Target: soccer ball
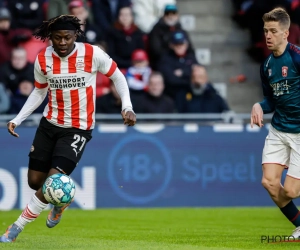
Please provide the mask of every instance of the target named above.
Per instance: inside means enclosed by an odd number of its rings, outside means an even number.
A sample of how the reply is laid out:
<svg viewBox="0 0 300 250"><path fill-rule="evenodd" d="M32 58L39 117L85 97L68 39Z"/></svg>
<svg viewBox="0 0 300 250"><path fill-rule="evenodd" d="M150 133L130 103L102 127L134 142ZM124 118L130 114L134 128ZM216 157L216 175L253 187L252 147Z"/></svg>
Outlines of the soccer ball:
<svg viewBox="0 0 300 250"><path fill-rule="evenodd" d="M53 175L48 177L43 185L42 190L44 196L47 201L52 204L56 206L63 206L66 204L70 203L74 197L75 193L75 185L73 181L69 176L59 173Z"/></svg>

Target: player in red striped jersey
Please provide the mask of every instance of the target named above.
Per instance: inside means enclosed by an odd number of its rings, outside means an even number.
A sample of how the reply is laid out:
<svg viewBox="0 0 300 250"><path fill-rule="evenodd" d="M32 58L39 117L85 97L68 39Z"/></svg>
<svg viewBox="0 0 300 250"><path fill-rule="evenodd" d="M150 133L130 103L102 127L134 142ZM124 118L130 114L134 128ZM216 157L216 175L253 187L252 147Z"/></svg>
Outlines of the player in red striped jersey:
<svg viewBox="0 0 300 250"><path fill-rule="evenodd" d="M34 71L35 81L35 88L19 113L7 126L9 133L16 137L20 137L14 130L42 103L48 92L49 102L45 109L34 139L29 155L28 183L31 188L37 191L17 220L7 228L6 232L0 237L0 242L13 242L26 225L36 219L48 204L42 193L41 188L47 177L56 173L62 173L70 175L75 168L81 157L87 143L92 137L92 133L95 123L95 101L96 75L98 71L109 77L114 83L122 101L122 107L121 114L125 124L132 127L136 121L136 116L133 111L126 79L112 59L98 47L88 44L75 42L77 37L83 34L81 27L80 20L74 16L62 15L43 23L34 34L38 38L44 41L49 38L53 44L39 53L36 59ZM62 213L66 207L53 207L48 216L46 224L50 228L56 226L60 220Z"/></svg>

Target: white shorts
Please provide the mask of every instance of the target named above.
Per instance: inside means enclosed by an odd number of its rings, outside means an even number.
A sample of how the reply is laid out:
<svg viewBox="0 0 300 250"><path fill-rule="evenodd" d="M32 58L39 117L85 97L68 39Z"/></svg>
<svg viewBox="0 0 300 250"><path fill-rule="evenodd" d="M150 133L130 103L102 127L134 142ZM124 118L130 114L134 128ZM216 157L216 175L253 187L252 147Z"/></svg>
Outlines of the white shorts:
<svg viewBox="0 0 300 250"><path fill-rule="evenodd" d="M262 164L269 163L273 163L282 165L288 169L287 175L300 180L300 133L296 134L281 132L277 130L272 126L270 126L269 133L265 141L264 150L263 148Z"/></svg>

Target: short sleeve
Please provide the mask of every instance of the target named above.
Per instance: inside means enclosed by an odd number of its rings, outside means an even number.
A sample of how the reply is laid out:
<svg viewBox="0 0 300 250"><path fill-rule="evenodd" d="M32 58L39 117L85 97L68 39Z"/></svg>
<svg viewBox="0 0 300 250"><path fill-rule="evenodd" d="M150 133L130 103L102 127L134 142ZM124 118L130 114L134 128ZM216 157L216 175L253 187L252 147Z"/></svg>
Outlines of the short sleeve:
<svg viewBox="0 0 300 250"><path fill-rule="evenodd" d="M35 87L40 89L48 87L47 79L42 71L41 66L39 61L40 59L40 55L38 55L35 61L34 66L34 71Z"/></svg>
<svg viewBox="0 0 300 250"><path fill-rule="evenodd" d="M97 71L101 72L103 74L108 77L111 77L117 68L117 65L113 59L105 52L101 49L99 47L95 46L94 52L94 56L93 58L95 66L96 64Z"/></svg>

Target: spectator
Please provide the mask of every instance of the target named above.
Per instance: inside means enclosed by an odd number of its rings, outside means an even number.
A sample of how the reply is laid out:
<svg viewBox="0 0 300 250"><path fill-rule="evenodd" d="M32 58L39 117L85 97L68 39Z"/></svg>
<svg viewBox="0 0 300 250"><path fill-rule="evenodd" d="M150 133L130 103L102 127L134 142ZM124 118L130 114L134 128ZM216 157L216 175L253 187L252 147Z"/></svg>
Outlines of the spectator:
<svg viewBox="0 0 300 250"><path fill-rule="evenodd" d="M100 72L98 70L96 78L96 99L97 99L102 96L109 93L110 91L110 86L111 82L110 78L109 78ZM102 49L102 50L106 52L106 45L107 44L103 43L98 46Z"/></svg>
<svg viewBox="0 0 300 250"><path fill-rule="evenodd" d="M6 88L10 90L12 94L15 94L18 88L20 81L20 79L26 78L27 79L31 79L31 83L32 82L34 81L34 77L33 73L34 69L33 64L29 63L27 60L26 50L23 48L13 48L11 56L11 60L0 67L0 82L2 82L6 87Z"/></svg>
<svg viewBox="0 0 300 250"><path fill-rule="evenodd" d="M154 0L132 0L132 7L135 19L136 24L143 32L148 34L159 19L163 14L164 9L167 4L171 4L175 5L176 4L176 0L158 0L160 1Z"/></svg>
<svg viewBox="0 0 300 250"><path fill-rule="evenodd" d="M152 71L150 67L149 68L149 63L148 56L145 50L137 49L132 54L132 66L129 67L125 74L128 84L130 90L136 90L138 91L143 90L141 91L147 90L147 86L149 81L149 77Z"/></svg>
<svg viewBox="0 0 300 250"><path fill-rule="evenodd" d="M107 77L101 73L99 72L97 72L96 87L96 98L100 98L100 97L109 93L110 93L110 84L111 80Z"/></svg>
<svg viewBox="0 0 300 250"><path fill-rule="evenodd" d="M195 56L194 52L190 48L188 40L185 32L181 31L177 31L172 33L171 37L170 46L168 53L163 56L159 64L159 71L163 74L165 83L165 93L171 97L172 99L176 100L177 96L181 91L185 92L189 87L191 73L191 69L192 65L198 63Z"/></svg>
<svg viewBox="0 0 300 250"><path fill-rule="evenodd" d="M299 27L300 25L300 1L298 0L285 0L287 1L286 8L287 9L289 13L291 18L291 22L297 24Z"/></svg>
<svg viewBox="0 0 300 250"><path fill-rule="evenodd" d="M102 96L96 100L96 113L100 113L115 114L117 113L120 114L122 106L120 97L113 82L111 80L110 85L110 91L109 93Z"/></svg>
<svg viewBox="0 0 300 250"><path fill-rule="evenodd" d="M199 65L195 65L192 70L192 74L190 88L186 93L181 92L181 98L178 98L179 103L177 103L178 111L180 113L220 113L230 110L226 102L217 92L213 86L210 82L205 68Z"/></svg>
<svg viewBox="0 0 300 250"><path fill-rule="evenodd" d="M24 28L19 28L11 29L11 20L12 18L10 12L7 8L0 8L0 45L1 43L0 50L0 65L10 60L11 56L12 49L15 47L22 47L26 49L27 53L27 60L31 62L35 60L37 54L41 49L45 48L45 43L41 42L37 42L37 40L32 36L32 32L28 29Z"/></svg>
<svg viewBox="0 0 300 250"><path fill-rule="evenodd" d="M164 83L162 74L158 72L153 72L150 76L148 86L148 90L139 106L135 106L138 108L137 112L144 113L173 113L174 111L174 104L173 100L169 97L163 94L164 88Z"/></svg>
<svg viewBox="0 0 300 250"><path fill-rule="evenodd" d="M148 39L149 52L150 60L150 65L152 69L157 70L157 64L163 55L168 51L169 47L169 43L172 32L176 31L180 31L184 33L189 45L189 50L193 50L192 47L191 42L187 33L183 30L179 21L179 14L176 5L166 5L163 17L159 19L159 20L155 25L149 34Z"/></svg>
<svg viewBox="0 0 300 250"><path fill-rule="evenodd" d="M145 91L147 91L148 81L149 83L149 77L151 73L151 69L149 66L148 56L146 52L146 51L140 49L133 51L132 58L132 66L128 68L128 69L125 74L125 76L127 79L129 89L133 106L134 106L138 107L143 100Z"/></svg>
<svg viewBox="0 0 300 250"><path fill-rule="evenodd" d="M5 87L4 84L0 83L0 114L4 114L8 112L10 108L10 102L9 93L7 92Z"/></svg>
<svg viewBox="0 0 300 250"><path fill-rule="evenodd" d="M126 7L130 7L131 5L131 0L92 0L92 7L94 18L95 23L101 30L105 36L107 38L109 34L114 23L118 20L120 9Z"/></svg>
<svg viewBox="0 0 300 250"><path fill-rule="evenodd" d="M26 76L25 78L21 80L18 86L18 88L14 95L12 95L11 100L11 104L10 113L13 114L17 114L21 110L27 99L29 95L30 95L34 88L34 85L31 79L26 79ZM40 106L40 107L35 110L34 113L42 113L47 103L47 98L45 98L45 99L41 105Z"/></svg>
<svg viewBox="0 0 300 250"><path fill-rule="evenodd" d="M50 46L50 41L46 41L44 42L32 36L31 37L29 40L25 41L21 41L17 43L19 48L20 46L26 50L27 57L27 61L31 63L34 63L36 59L38 53L42 50L49 46Z"/></svg>
<svg viewBox="0 0 300 250"><path fill-rule="evenodd" d="M91 23L88 18L89 16L89 11L85 8L84 3L80 0L72 0L69 4L69 12L71 15L75 15L79 20L81 20L82 25L81 28L84 32L84 37L78 37L76 41L79 42L85 42L89 43L93 45L97 45L101 44L104 40L104 38L97 26Z"/></svg>
<svg viewBox="0 0 300 250"><path fill-rule="evenodd" d="M69 3L73 0L49 0L47 10L47 19L48 19L61 15L69 13L69 6L68 8ZM90 7L88 3L90 1L86 0L81 0L83 3L85 8L89 13L89 21L92 22L93 22L93 18Z"/></svg>
<svg viewBox="0 0 300 250"><path fill-rule="evenodd" d="M9 60L11 56L11 52L13 48L13 45L11 41L11 35L12 33L10 29L11 21L11 15L8 9L6 8L0 8L0 45L1 43L0 50L0 64L2 64L5 62L9 61Z"/></svg>
<svg viewBox="0 0 300 250"><path fill-rule="evenodd" d="M10 0L7 2L7 6L11 13L12 17L12 29L22 28L27 29L33 31L42 23L44 19L43 12L43 0Z"/></svg>
<svg viewBox="0 0 300 250"><path fill-rule="evenodd" d="M131 60L131 56L134 50L139 49L145 49L144 35L140 29L133 23L133 18L132 11L130 7L124 7L120 9L118 21L115 24L111 34L108 39L109 53L121 69L128 69L132 64Z"/></svg>

